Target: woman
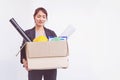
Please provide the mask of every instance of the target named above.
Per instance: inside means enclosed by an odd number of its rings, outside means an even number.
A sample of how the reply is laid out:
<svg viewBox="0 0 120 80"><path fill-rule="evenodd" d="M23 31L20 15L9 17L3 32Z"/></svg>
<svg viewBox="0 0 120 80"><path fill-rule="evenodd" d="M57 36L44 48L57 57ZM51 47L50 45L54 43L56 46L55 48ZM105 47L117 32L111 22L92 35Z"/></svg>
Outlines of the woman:
<svg viewBox="0 0 120 80"><path fill-rule="evenodd" d="M44 8L40 7L36 9L33 16L34 18L35 23L35 27L34 27L31 29L25 31L26 35L32 40L37 37L40 36L46 36L48 38L50 36L56 37L56 36L55 32L51 30L46 28L45 26L44 28L44 25L48 17L48 16L47 12ZM42 80L42 77L44 77L44 80L56 80L57 70L58 69L54 69L42 70L30 70L29 71L27 62L26 58L25 47L21 50L21 62L26 70L28 71L28 80ZM26 41L23 41L23 45L25 42Z"/></svg>

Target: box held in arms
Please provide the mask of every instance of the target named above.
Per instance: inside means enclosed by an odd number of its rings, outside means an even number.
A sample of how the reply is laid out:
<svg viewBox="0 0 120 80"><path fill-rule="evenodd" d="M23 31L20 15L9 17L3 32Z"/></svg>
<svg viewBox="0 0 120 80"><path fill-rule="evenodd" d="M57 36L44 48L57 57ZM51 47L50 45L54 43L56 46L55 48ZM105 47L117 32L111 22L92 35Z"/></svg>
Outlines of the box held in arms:
<svg viewBox="0 0 120 80"><path fill-rule="evenodd" d="M67 40L62 40L60 41L56 41L40 42L27 42L26 45L26 52L28 63L28 68L32 70L33 68L33 70L36 69L42 70L43 69L52 69L63 68L67 68L69 64L68 59L69 52L68 51L68 45Z"/></svg>

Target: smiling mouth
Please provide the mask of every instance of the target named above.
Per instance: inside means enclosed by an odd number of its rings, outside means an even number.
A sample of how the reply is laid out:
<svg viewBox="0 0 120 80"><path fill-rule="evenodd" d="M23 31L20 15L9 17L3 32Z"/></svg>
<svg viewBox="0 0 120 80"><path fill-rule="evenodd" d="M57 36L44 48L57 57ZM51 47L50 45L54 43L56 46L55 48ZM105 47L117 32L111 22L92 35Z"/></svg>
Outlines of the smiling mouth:
<svg viewBox="0 0 120 80"><path fill-rule="evenodd" d="M43 21L39 21L39 23L45 23Z"/></svg>

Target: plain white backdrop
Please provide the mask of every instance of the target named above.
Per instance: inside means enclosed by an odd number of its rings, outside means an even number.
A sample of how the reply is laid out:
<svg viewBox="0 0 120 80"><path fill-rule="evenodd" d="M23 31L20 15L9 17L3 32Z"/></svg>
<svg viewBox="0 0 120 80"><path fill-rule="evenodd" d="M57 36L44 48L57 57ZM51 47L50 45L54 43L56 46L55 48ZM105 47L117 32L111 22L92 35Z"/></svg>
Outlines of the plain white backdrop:
<svg viewBox="0 0 120 80"><path fill-rule="evenodd" d="M118 0L58 0L60 1L54 0L1 0L0 3L0 11L1 9L0 16L0 64L0 79L3 80L28 80L27 77L27 73L20 63L20 56L19 54L16 58L16 55L22 42L22 38L20 35L11 24L9 20L13 17L24 30L31 28L34 26L33 14L35 9L38 7L43 7L47 9L48 13L48 20L46 24L46 27L51 29L55 31L58 35L60 35L68 25L72 25L76 28L76 32L71 35L68 40L69 46L69 54L70 52L69 59L70 64L68 68L69 69L58 69L58 73L57 80L120 80L120 27L120 4L119 6L120 1Z"/></svg>

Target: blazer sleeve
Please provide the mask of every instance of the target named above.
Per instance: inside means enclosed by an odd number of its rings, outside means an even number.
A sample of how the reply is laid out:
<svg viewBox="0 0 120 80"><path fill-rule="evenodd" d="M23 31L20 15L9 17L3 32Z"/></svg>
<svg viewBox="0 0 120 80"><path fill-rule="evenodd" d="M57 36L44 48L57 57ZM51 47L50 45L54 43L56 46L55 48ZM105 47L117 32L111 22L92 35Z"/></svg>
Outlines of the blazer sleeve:
<svg viewBox="0 0 120 80"><path fill-rule="evenodd" d="M20 61L23 64L22 59L26 59L26 54L25 54L25 46L24 45L25 44L25 41L23 40L22 45L20 46L21 51L20 51ZM24 46L24 47L23 46ZM23 48L22 48L23 47ZM22 48L22 49L21 48Z"/></svg>
<svg viewBox="0 0 120 80"><path fill-rule="evenodd" d="M20 47L21 51L20 52L20 62L23 64L22 60L25 59L26 59L26 58L25 45L26 41L23 39L22 45ZM29 30L25 31L25 34L28 36L29 31L27 31ZM21 48L22 48L22 49L21 50Z"/></svg>

